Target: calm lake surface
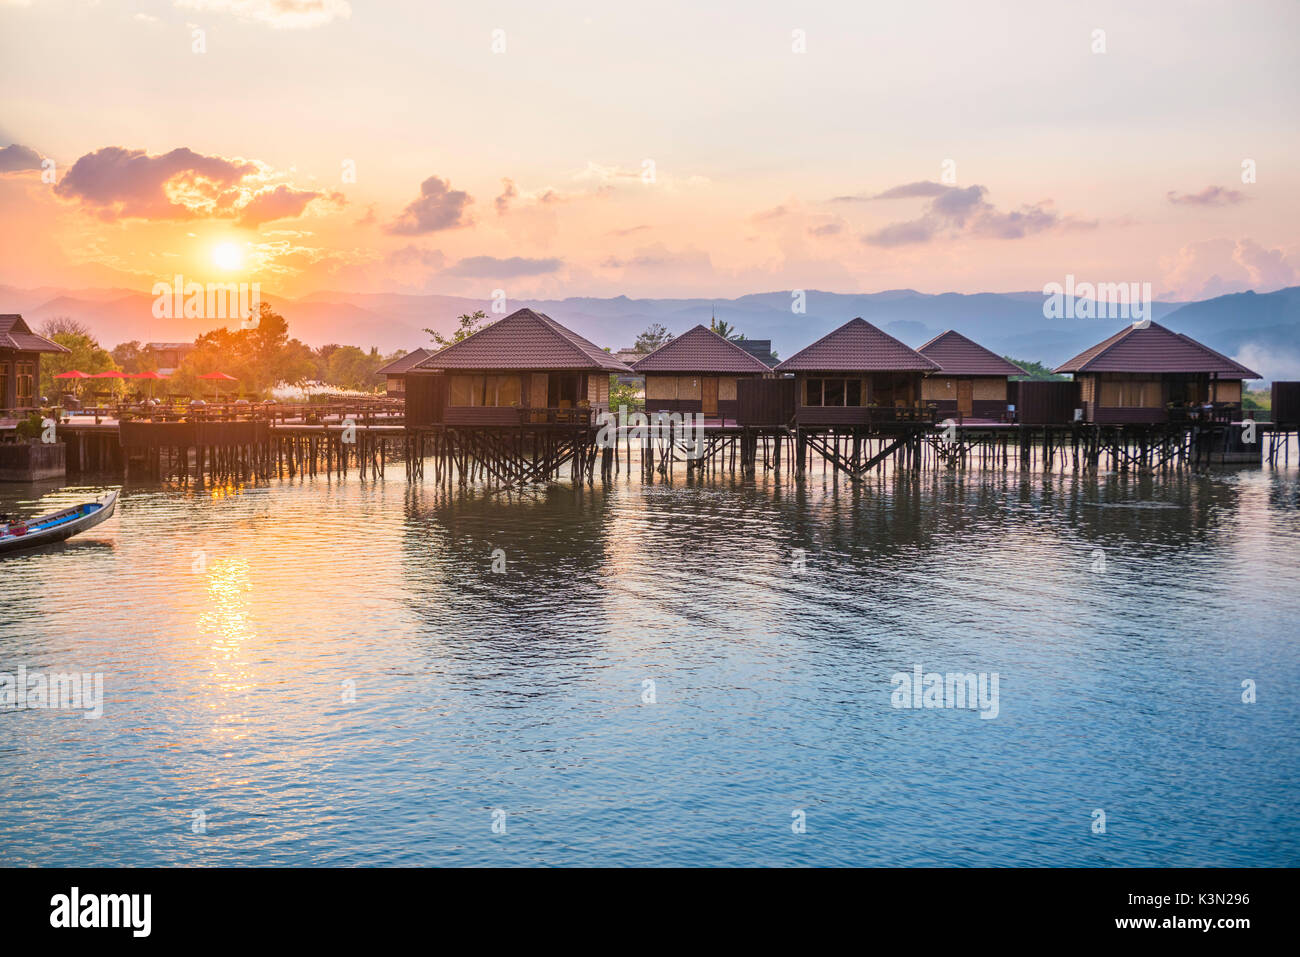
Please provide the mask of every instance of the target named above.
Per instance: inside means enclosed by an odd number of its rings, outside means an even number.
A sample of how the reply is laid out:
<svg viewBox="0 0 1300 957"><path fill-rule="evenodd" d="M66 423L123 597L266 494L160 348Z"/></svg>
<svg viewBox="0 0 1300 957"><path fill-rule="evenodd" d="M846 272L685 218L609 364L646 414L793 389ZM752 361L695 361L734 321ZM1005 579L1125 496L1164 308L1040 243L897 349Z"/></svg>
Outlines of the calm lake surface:
<svg viewBox="0 0 1300 957"><path fill-rule="evenodd" d="M113 519L65 545L0 558L0 670L103 672L104 717L91 721L72 711L0 711L0 863L13 865L750 864L846 865L1300 865L1300 479L1295 468L1162 478L979 473L880 476L857 488L815 470L804 483L721 479L646 485L636 477L510 493L407 485L400 465L381 482L321 477L210 491L128 484ZM894 708L892 675L923 671L999 674L997 718L966 708ZM108 486L0 486L0 510L30 514L87 498ZM1242 703L1245 680L1256 682L1256 703Z"/></svg>

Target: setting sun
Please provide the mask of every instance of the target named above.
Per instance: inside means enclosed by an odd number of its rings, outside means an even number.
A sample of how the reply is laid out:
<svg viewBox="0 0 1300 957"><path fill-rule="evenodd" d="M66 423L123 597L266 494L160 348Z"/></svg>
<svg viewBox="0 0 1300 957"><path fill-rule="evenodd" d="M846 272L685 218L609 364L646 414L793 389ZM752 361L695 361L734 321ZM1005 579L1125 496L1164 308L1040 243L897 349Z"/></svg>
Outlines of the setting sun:
<svg viewBox="0 0 1300 957"><path fill-rule="evenodd" d="M225 242L214 247L212 255L215 265L222 269L231 270L240 268L243 261L243 254L237 243Z"/></svg>

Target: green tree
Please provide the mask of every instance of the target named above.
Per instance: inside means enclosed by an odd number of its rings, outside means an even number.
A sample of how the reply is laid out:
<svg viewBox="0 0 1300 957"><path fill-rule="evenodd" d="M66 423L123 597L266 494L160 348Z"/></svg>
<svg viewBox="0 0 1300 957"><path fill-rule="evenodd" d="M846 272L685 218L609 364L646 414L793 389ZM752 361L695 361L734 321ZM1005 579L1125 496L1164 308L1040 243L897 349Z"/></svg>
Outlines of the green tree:
<svg viewBox="0 0 1300 957"><path fill-rule="evenodd" d="M714 318L711 320L710 329L717 334L730 341L736 342L744 340L745 336L737 332L736 328L724 320L718 320Z"/></svg>
<svg viewBox="0 0 1300 957"><path fill-rule="evenodd" d="M633 348L637 353L649 353L659 348L674 338L660 323L652 323L646 330L637 336Z"/></svg>
<svg viewBox="0 0 1300 957"><path fill-rule="evenodd" d="M54 380L52 376L75 369L90 375L118 368L112 354L103 348L88 333L70 332L56 332L48 337L69 349L68 353L45 354L40 364L40 393L54 401L62 391L80 392L80 380ZM110 386L116 380L103 380L97 387Z"/></svg>
<svg viewBox="0 0 1300 957"><path fill-rule="evenodd" d="M156 357L151 351L145 350L140 342L135 340L121 343L113 348L112 355L118 368L129 373L136 373L157 370L157 364Z"/></svg>
<svg viewBox="0 0 1300 957"><path fill-rule="evenodd" d="M464 314L458 317L459 326L449 339L431 327L423 330L431 336L439 347L444 347L463 340L490 323L487 315L482 309L470 314Z"/></svg>
<svg viewBox="0 0 1300 957"><path fill-rule="evenodd" d="M1027 375L1010 377L1014 380L1025 380L1054 381L1065 380L1067 376L1053 373L1051 368L1039 362L1016 359L1009 356L1002 357L1026 370Z"/></svg>

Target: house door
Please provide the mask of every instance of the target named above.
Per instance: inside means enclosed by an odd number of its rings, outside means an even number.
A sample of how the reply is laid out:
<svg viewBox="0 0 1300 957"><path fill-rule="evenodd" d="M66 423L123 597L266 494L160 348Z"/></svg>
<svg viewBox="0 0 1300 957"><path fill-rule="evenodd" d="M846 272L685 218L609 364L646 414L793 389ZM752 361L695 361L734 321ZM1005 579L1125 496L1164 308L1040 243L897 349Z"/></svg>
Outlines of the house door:
<svg viewBox="0 0 1300 957"><path fill-rule="evenodd" d="M718 379L714 377L702 377L701 382L702 409L703 415L717 415L718 409Z"/></svg>
<svg viewBox="0 0 1300 957"><path fill-rule="evenodd" d="M959 415L966 416L971 416L973 411L973 382L969 379L957 379L957 405Z"/></svg>

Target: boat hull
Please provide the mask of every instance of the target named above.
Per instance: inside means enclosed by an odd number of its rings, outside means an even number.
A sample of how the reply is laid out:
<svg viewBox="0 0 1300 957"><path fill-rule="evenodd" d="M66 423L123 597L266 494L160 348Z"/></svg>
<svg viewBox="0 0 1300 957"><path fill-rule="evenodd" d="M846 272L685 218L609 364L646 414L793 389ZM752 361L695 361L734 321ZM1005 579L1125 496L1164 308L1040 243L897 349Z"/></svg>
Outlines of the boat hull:
<svg viewBox="0 0 1300 957"><path fill-rule="evenodd" d="M34 519L27 524L31 530L22 535L0 534L0 554L29 549L60 542L96 526L107 520L114 513L118 492L109 493L103 500L84 504Z"/></svg>

